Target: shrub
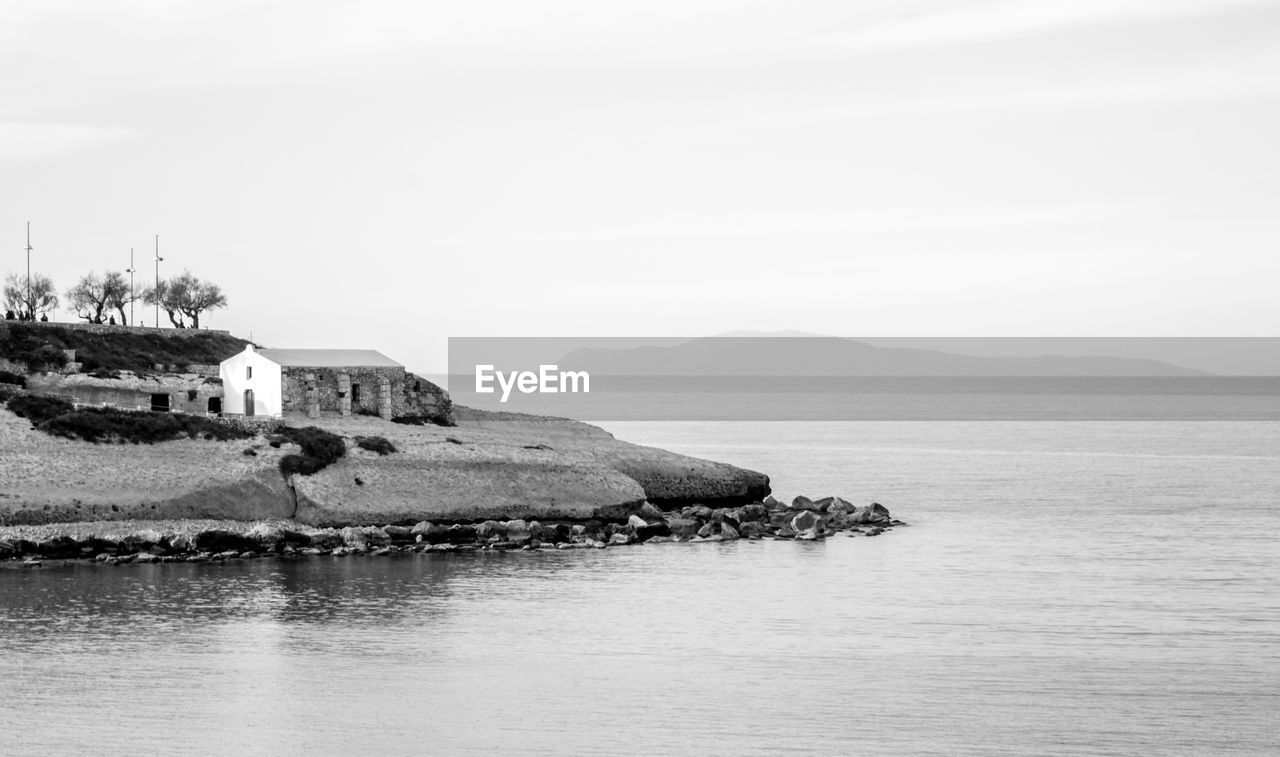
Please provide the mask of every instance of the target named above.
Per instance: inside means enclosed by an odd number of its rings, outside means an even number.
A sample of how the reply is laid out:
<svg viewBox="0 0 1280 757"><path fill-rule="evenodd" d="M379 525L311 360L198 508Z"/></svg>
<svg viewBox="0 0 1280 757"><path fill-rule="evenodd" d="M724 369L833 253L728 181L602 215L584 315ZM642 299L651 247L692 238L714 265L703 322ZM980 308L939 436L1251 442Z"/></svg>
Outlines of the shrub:
<svg viewBox="0 0 1280 757"><path fill-rule="evenodd" d="M358 436L355 439L356 445L362 449L376 453L383 456L388 454L397 452L396 447L388 440L383 437L377 436L370 437Z"/></svg>
<svg viewBox="0 0 1280 757"><path fill-rule="evenodd" d="M127 411L110 408L83 408L63 413L39 423L37 428L51 435L97 443L107 441L151 444L184 438L226 441L254 437L254 432L196 415Z"/></svg>
<svg viewBox="0 0 1280 757"><path fill-rule="evenodd" d="M322 470L345 455L346 447L342 437L317 427L286 427L279 428L278 434L289 442L299 445L302 449L302 455L287 455L281 459L280 470L286 477L292 474L311 475Z"/></svg>
<svg viewBox="0 0 1280 757"><path fill-rule="evenodd" d="M157 333L111 332L90 332L64 328L48 324L34 325L10 322L0 333L0 356L26 362L36 370L34 357L47 356L55 367L61 367L66 361L61 349L75 349L83 370L87 372L103 366L110 369L151 370L154 364L172 364L184 368L192 363L217 364L227 357L243 350L249 342L228 335L205 332L174 338ZM56 353L35 354L43 345L52 348Z"/></svg>
<svg viewBox="0 0 1280 757"><path fill-rule="evenodd" d="M416 425L420 426L433 425L437 425L447 427L451 427L457 425L450 417L414 415L407 415L392 418L392 422L404 425Z"/></svg>
<svg viewBox="0 0 1280 757"><path fill-rule="evenodd" d="M69 402L59 398L41 395L19 395L8 400L7 405L10 411L21 417L28 418L35 426L57 417L74 411L74 406Z"/></svg>
<svg viewBox="0 0 1280 757"><path fill-rule="evenodd" d="M25 388L26 384L26 377L23 375L6 371L0 370L0 383L10 384Z"/></svg>

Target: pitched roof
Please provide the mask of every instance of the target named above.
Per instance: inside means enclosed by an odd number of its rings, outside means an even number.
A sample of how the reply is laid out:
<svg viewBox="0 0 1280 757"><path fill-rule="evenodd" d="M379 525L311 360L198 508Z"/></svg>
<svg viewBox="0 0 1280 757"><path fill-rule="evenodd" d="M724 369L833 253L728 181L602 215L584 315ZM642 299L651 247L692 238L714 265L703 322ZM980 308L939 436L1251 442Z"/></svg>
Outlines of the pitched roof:
<svg viewBox="0 0 1280 757"><path fill-rule="evenodd" d="M259 349L257 353L282 366L299 367L403 367L403 365L374 350L320 349Z"/></svg>

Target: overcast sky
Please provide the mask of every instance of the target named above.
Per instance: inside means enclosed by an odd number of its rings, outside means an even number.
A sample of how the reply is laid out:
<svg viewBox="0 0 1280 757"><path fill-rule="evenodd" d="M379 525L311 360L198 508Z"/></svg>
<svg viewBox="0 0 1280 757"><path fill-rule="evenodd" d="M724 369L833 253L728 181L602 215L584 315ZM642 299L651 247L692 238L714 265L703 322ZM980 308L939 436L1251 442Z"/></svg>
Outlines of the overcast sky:
<svg viewBox="0 0 1280 757"><path fill-rule="evenodd" d="M65 288L88 269L125 269L134 246L143 280L153 277L152 236L160 233L163 276L188 268L223 285L232 306L206 322L275 347L374 347L421 371L442 370L447 336L700 335L743 329L887 336L1275 336L1280 265L1280 6L1275 0L733 0L378 2L0 1L0 243L5 271L24 271L24 222L32 221L33 266Z"/></svg>

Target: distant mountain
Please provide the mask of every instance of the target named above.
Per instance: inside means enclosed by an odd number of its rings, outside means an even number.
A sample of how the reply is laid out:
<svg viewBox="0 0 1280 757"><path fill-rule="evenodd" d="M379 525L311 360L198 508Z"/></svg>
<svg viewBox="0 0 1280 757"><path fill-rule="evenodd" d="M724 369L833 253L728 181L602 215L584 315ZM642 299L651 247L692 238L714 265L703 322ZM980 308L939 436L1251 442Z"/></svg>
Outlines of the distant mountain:
<svg viewBox="0 0 1280 757"><path fill-rule="evenodd" d="M1154 360L1097 356L978 357L932 350L879 347L851 339L803 335L799 332L782 332L784 336L753 336L751 332L734 332L732 336L706 337L671 346L646 346L624 349L584 348L569 353L559 362L561 368L610 375L910 376L1201 376L1211 374Z"/></svg>

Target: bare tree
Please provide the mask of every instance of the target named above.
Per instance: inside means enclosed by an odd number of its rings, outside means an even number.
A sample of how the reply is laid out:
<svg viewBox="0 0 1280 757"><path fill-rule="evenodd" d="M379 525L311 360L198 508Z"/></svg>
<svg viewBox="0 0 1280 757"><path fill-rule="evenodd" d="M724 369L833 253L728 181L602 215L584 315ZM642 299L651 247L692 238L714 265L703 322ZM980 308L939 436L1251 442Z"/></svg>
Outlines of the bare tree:
<svg viewBox="0 0 1280 757"><path fill-rule="evenodd" d="M191 328L199 328L199 321L202 313L226 307L227 301L219 286L199 279L188 271L169 280L161 280L158 285L147 289L143 296L144 301L165 310L172 324L177 328L186 328L185 318L191 318Z"/></svg>
<svg viewBox="0 0 1280 757"><path fill-rule="evenodd" d="M108 276L119 276L120 283L107 304L108 308L115 309L119 316L119 323L128 324L126 311L130 303L142 299L142 295L131 289L126 281L123 273L108 272Z"/></svg>
<svg viewBox="0 0 1280 757"><path fill-rule="evenodd" d="M107 312L114 308L119 309L121 301L130 296L128 286L122 273L107 270L101 277L92 272L82 277L77 284L66 292L66 297L78 316L90 323L101 324L107 320ZM123 322L124 315L121 309L121 317Z"/></svg>
<svg viewBox="0 0 1280 757"><path fill-rule="evenodd" d="M43 314L51 312L57 308L59 301L54 283L51 277L40 273L31 274L29 282L27 276L11 273L6 276L3 291L5 308L16 311L25 319L36 320Z"/></svg>

